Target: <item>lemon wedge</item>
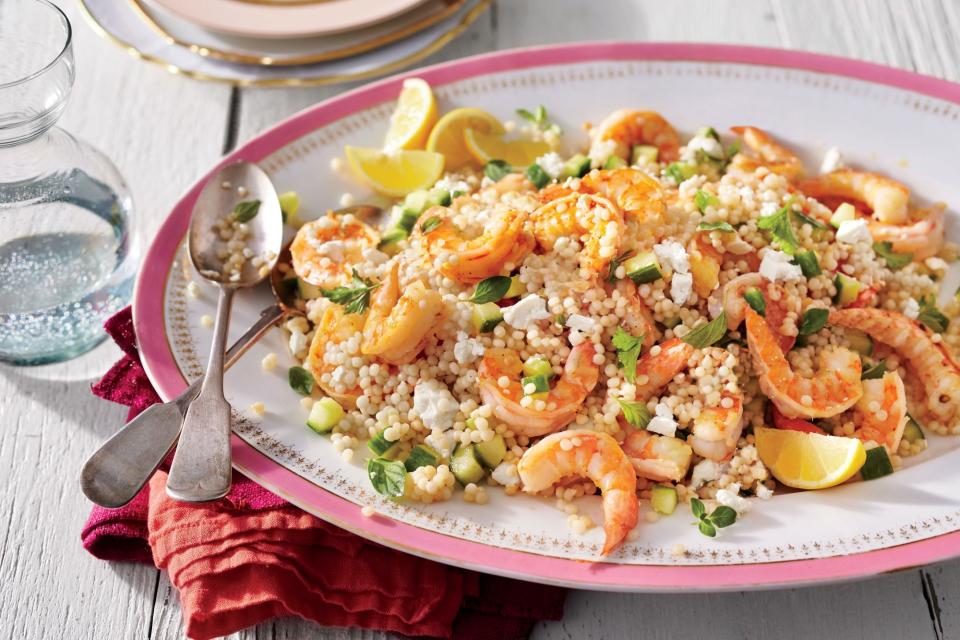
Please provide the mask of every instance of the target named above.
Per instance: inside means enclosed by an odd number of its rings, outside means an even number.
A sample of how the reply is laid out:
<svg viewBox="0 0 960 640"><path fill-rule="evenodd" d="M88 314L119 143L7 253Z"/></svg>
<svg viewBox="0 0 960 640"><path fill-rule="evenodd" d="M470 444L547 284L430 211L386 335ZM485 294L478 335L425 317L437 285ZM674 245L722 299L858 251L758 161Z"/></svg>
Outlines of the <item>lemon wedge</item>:
<svg viewBox="0 0 960 640"><path fill-rule="evenodd" d="M437 153L419 150L405 150L389 151L373 148L346 146L345 152L349 165L358 178L378 192L388 196L400 197L417 190L430 188L441 176L444 166L444 155Z"/></svg>
<svg viewBox="0 0 960 640"><path fill-rule="evenodd" d="M787 486L800 489L822 489L834 486L847 480L859 471L866 459L866 453L861 441L857 439L769 428L756 428L755 433L756 445L760 458L777 480Z"/></svg>
<svg viewBox="0 0 960 640"><path fill-rule="evenodd" d="M390 151L398 150L423 149L431 130L437 121L438 111L436 100L428 83L418 78L409 78L404 81L397 106L390 118L390 126L385 139L384 149Z"/></svg>
<svg viewBox="0 0 960 640"><path fill-rule="evenodd" d="M466 145L465 134L468 128L480 132L500 135L504 134L504 127L494 116L485 111L475 108L458 108L444 115L436 124L430 134L426 146L427 150L442 153L446 158L446 166L448 170L455 170L467 165L476 165L477 161Z"/></svg>
<svg viewBox="0 0 960 640"><path fill-rule="evenodd" d="M520 140L505 141L501 134L493 133L485 133L472 128L467 128L464 138L468 150L477 161L483 164L495 159L504 161L516 168L523 168L533 163L539 157L551 151L552 147L545 142L540 141Z"/></svg>

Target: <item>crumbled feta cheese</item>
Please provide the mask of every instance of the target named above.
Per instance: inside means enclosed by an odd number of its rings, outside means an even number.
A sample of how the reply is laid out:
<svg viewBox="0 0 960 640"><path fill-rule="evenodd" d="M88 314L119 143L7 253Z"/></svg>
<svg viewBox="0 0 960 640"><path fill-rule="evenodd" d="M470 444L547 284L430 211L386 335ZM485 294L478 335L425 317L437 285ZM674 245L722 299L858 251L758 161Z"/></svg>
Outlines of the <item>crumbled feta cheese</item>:
<svg viewBox="0 0 960 640"><path fill-rule="evenodd" d="M662 403L658 403L655 410L655 415L646 426L646 430L651 432L670 437L674 437L678 428L678 425L674 418L673 413L669 406Z"/></svg>
<svg viewBox="0 0 960 640"><path fill-rule="evenodd" d="M535 162L550 178L558 178L562 171L564 166L564 162L557 152L549 152L536 159Z"/></svg>
<svg viewBox="0 0 960 640"><path fill-rule="evenodd" d="M768 217L777 213L780 209L777 203L773 202L764 202L760 208L760 217Z"/></svg>
<svg viewBox="0 0 960 640"><path fill-rule="evenodd" d="M491 477L500 485L506 486L519 484L519 475L516 462L502 462L491 472Z"/></svg>
<svg viewBox="0 0 960 640"><path fill-rule="evenodd" d="M455 417L459 409L459 404L446 385L436 379L418 381L414 389L414 410L425 426L434 430L438 429L445 431L452 428Z"/></svg>
<svg viewBox="0 0 960 640"><path fill-rule="evenodd" d="M745 513L750 510L751 504L748 499L744 498L739 495L740 487L740 483L732 483L727 488L718 490L715 497L718 503L730 507L739 514Z"/></svg>
<svg viewBox="0 0 960 640"><path fill-rule="evenodd" d="M935 256L925 259L924 264L930 269L936 271L946 271L949 267L948 263L941 258Z"/></svg>
<svg viewBox="0 0 960 640"><path fill-rule="evenodd" d="M762 259L759 269L760 275L771 281L794 281L803 279L803 274L800 266L792 263L789 255L781 251L767 250Z"/></svg>
<svg viewBox="0 0 960 640"><path fill-rule="evenodd" d="M469 337L467 333L462 331L457 333L457 339L454 345L454 356L456 361L460 364L468 364L474 361L484 353L484 348L478 340Z"/></svg>
<svg viewBox="0 0 960 640"><path fill-rule="evenodd" d="M344 258L344 252L346 248L346 242L339 240L332 240L319 243L316 247L317 254L328 258L334 262L342 262Z"/></svg>
<svg viewBox="0 0 960 640"><path fill-rule="evenodd" d="M682 245L674 241L668 241L654 245L653 250L661 265L669 267L673 271L677 273L688 273L690 267L689 260L689 256Z"/></svg>
<svg viewBox="0 0 960 640"><path fill-rule="evenodd" d="M687 143L687 148L694 151L698 150L702 151L708 156L715 159L724 159L725 153L722 144L713 137L705 136L695 136Z"/></svg>
<svg viewBox="0 0 960 640"><path fill-rule="evenodd" d="M862 218L855 220L851 220L843 221L836 233L836 241L848 244L867 243L872 243L873 239L868 227L868 222Z"/></svg>
<svg viewBox="0 0 960 640"><path fill-rule="evenodd" d="M711 460L704 460L693 467L690 487L695 489L706 483L717 479L721 474L722 468L720 464Z"/></svg>
<svg viewBox="0 0 960 640"><path fill-rule="evenodd" d="M773 495L773 490L769 489L766 485L758 484L755 489L756 496L762 500L766 500L770 499Z"/></svg>
<svg viewBox="0 0 960 640"><path fill-rule="evenodd" d="M305 334L296 331L291 333L289 340L289 346L290 352L294 355L296 355L307 348L307 338Z"/></svg>
<svg viewBox="0 0 960 640"><path fill-rule="evenodd" d="M572 329L586 333L594 333L596 325L592 318L578 314L570 314L566 320L566 326Z"/></svg>
<svg viewBox="0 0 960 640"><path fill-rule="evenodd" d="M682 306L689 298L692 292L693 276L689 273L674 273L671 278L671 298L675 304Z"/></svg>
<svg viewBox="0 0 960 640"><path fill-rule="evenodd" d="M455 180L448 176L445 176L435 183L434 188L454 192L460 192L465 194L471 191L470 185L461 180Z"/></svg>
<svg viewBox="0 0 960 640"><path fill-rule="evenodd" d="M454 446L458 443L458 439L454 435L452 431L433 430L430 435L426 436L424 440L426 444L433 448L444 458L449 458L452 453Z"/></svg>
<svg viewBox="0 0 960 640"><path fill-rule="evenodd" d="M903 307L902 311L903 315L911 319L917 319L919 315L920 310L920 306L916 299L911 298L906 301Z"/></svg>
<svg viewBox="0 0 960 640"><path fill-rule="evenodd" d="M820 168L820 173L829 173L844 166L843 160L839 148L834 146L828 149L824 154Z"/></svg>
<svg viewBox="0 0 960 640"><path fill-rule="evenodd" d="M534 322L547 319L551 317L547 310L546 301L538 295L533 294L527 296L511 306L502 309L504 320L507 324L515 328L522 329L528 329Z"/></svg>
<svg viewBox="0 0 960 640"><path fill-rule="evenodd" d="M608 139L593 142L588 152L588 156L591 161L591 166L595 168L602 167L610 157L616 154L617 146L616 140Z"/></svg>

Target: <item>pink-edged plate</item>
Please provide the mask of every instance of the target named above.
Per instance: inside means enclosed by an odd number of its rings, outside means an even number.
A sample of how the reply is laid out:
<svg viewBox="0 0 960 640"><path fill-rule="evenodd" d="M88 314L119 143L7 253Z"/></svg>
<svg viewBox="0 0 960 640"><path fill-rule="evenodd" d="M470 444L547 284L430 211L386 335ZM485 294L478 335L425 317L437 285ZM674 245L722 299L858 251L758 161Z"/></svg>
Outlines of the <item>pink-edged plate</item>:
<svg viewBox="0 0 960 640"><path fill-rule="evenodd" d="M226 391L238 414L233 442L235 468L308 511L369 539L441 562L524 579L583 588L630 591L738 590L847 580L960 556L960 438L928 436L929 449L892 476L818 492L799 492L752 500L752 510L715 540L700 536L684 508L652 525L641 520L637 538L600 561L601 528L577 536L552 501L489 490L490 502L482 507L456 499L428 506L386 501L369 488L362 451L345 463L329 442L304 426L305 414L284 376L292 362L282 332L276 329L227 374ZM918 201L957 201L951 147L936 141L960 139L960 85L886 67L834 57L772 49L689 44L589 43L505 51L446 63L377 82L316 105L274 126L220 162L256 161L271 175L280 191L298 190L306 212L321 213L348 191L361 201L372 198L347 175L330 168L345 144L379 146L404 77L421 76L434 87L442 109L475 105L508 120L517 108L544 104L575 146L583 143L582 122L596 122L614 108L628 106L659 111L687 135L706 124L725 132L730 126L748 124L766 128L800 152L813 172L827 147L838 146L849 163L896 176L911 186ZM161 397L172 398L202 371L208 336L200 321L216 304L213 292L202 287L196 299L186 291L192 275L181 247L190 212L205 176L178 202L153 242L138 280L133 312L144 364ZM237 296L231 332L236 337L270 298L265 290ZM599 498L578 499L579 509L601 523ZM263 372L259 360L272 351L282 363L275 372ZM956 242L960 233L952 210L947 235ZM262 417L247 408L257 401L267 405ZM943 291L952 293L957 274L950 274ZM360 513L366 504L378 511L372 518Z"/></svg>

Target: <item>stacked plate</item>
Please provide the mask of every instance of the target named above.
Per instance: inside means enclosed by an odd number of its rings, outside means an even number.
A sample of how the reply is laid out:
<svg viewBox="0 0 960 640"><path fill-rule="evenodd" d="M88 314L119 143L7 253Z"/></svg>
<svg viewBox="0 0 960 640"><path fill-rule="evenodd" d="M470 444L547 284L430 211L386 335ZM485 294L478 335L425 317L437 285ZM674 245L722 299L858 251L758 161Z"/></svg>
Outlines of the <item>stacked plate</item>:
<svg viewBox="0 0 960 640"><path fill-rule="evenodd" d="M304 85L360 80L400 70L440 49L467 28L487 7L492 0L202 0L79 0L93 26L103 36L144 59L165 66L171 71L198 78L252 86Z"/></svg>

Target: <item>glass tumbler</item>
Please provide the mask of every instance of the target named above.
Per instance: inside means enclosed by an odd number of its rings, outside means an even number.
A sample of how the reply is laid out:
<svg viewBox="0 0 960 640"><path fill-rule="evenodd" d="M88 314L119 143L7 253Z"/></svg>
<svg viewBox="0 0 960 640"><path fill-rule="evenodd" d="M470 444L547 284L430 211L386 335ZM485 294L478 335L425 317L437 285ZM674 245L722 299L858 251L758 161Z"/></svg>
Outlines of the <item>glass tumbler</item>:
<svg viewBox="0 0 960 640"><path fill-rule="evenodd" d="M0 360L15 364L39 364L67 359L85 352L104 339L103 321L129 303L138 253L129 225L132 204L128 189L113 164L103 154L55 125L68 100L75 76L70 22L60 9L46 0L0 0Z"/></svg>

